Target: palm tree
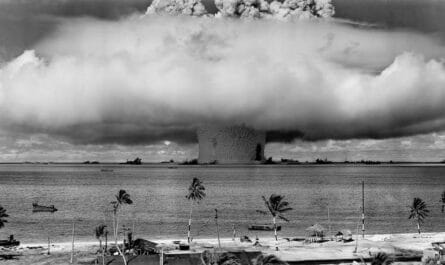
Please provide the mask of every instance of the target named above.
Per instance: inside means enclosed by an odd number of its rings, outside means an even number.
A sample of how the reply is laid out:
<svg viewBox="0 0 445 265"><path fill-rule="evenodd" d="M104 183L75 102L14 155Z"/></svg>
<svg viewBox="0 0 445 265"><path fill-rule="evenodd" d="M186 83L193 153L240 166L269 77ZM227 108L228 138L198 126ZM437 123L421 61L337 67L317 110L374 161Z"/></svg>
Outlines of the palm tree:
<svg viewBox="0 0 445 265"><path fill-rule="evenodd" d="M419 235L421 233L420 226L420 225L428 215L429 211L425 202L421 199L416 197L415 199L414 197L413 203L410 207L410 212L409 219L415 219L417 222L417 227Z"/></svg>
<svg viewBox="0 0 445 265"><path fill-rule="evenodd" d="M287 201L284 201L284 196L280 195L273 194L269 197L268 201L263 195L262 198L266 206L273 218L274 234L277 243L278 241L277 234L277 230L276 219L277 217L287 222L289 222L289 220L283 216L284 213L289 211L292 210L292 209ZM267 214L267 211L257 210L258 212L263 214ZM278 251L278 246L277 249Z"/></svg>
<svg viewBox="0 0 445 265"><path fill-rule="evenodd" d="M193 205L196 200L197 204L201 200L206 196L205 192L205 188L202 183L197 177L193 178L192 182L188 189L188 195L185 197L191 202L189 218L188 231L188 243L192 242L191 241L190 232L191 234L191 225L192 215Z"/></svg>
<svg viewBox="0 0 445 265"><path fill-rule="evenodd" d="M242 265L242 263L240 259L235 255L231 253L223 253L219 258L217 264L218 265Z"/></svg>
<svg viewBox="0 0 445 265"><path fill-rule="evenodd" d="M106 229L106 225L102 224L95 228L95 236L97 240L98 238L100 245L100 250L102 255L103 261L103 263L105 263L104 258L105 253L105 249L102 248L102 238L104 238L106 233L107 233Z"/></svg>
<svg viewBox="0 0 445 265"><path fill-rule="evenodd" d="M118 233L118 212L119 208L123 206L124 205L129 205L133 203L131 199L129 194L124 190L120 190L118 194L116 196L116 201L110 202L113 206L113 229L116 247L120 255L122 255L123 260L125 265L127 265L127 262L125 256L120 249L117 243Z"/></svg>
<svg viewBox="0 0 445 265"><path fill-rule="evenodd" d="M443 191L441 195L442 209L442 213L444 213L445 205L445 191Z"/></svg>
<svg viewBox="0 0 445 265"><path fill-rule="evenodd" d="M100 245L100 249L102 249L102 239L104 238L106 229L106 225L102 224L98 226L95 229L95 236L97 240L98 238Z"/></svg>
<svg viewBox="0 0 445 265"><path fill-rule="evenodd" d="M373 256L371 263L371 265L390 265L394 262L393 261L386 253L382 252L378 252L377 254Z"/></svg>
<svg viewBox="0 0 445 265"><path fill-rule="evenodd" d="M5 219L10 216L6 213L6 209L4 209L0 204L0 228L3 228L8 221Z"/></svg>
<svg viewBox="0 0 445 265"><path fill-rule="evenodd" d="M265 255L261 254L254 260L253 264L256 265L288 265L288 263L284 261L283 261L274 255L269 255L263 256Z"/></svg>

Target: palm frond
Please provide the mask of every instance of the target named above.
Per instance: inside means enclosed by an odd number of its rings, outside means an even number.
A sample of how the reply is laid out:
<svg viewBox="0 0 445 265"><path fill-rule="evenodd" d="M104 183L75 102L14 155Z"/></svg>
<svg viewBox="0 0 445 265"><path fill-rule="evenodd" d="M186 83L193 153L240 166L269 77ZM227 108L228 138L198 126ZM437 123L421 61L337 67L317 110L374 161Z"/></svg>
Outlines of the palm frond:
<svg viewBox="0 0 445 265"><path fill-rule="evenodd" d="M220 265L242 265L242 263L240 259L235 255L231 253L223 253L219 258L217 264Z"/></svg>
<svg viewBox="0 0 445 265"><path fill-rule="evenodd" d="M413 202L411 206L410 207L410 214L408 218L411 219L416 219L419 223L423 223L425 218L429 216L429 212L427 204L421 199L416 197L416 198L413 199Z"/></svg>
<svg viewBox="0 0 445 265"><path fill-rule="evenodd" d="M253 261L254 265L287 265L289 264L284 261L283 261L274 255L265 255L261 254Z"/></svg>
<svg viewBox="0 0 445 265"><path fill-rule="evenodd" d="M95 228L95 235L97 239L99 239L104 236L106 232L106 228L107 226L103 224L100 225Z"/></svg>
<svg viewBox="0 0 445 265"><path fill-rule="evenodd" d="M288 208L280 209L279 210L280 214L281 213L287 212L293 210L293 208L289 207Z"/></svg>
<svg viewBox="0 0 445 265"><path fill-rule="evenodd" d="M290 222L290 220L281 215L278 215L278 218L287 222Z"/></svg>
<svg viewBox="0 0 445 265"><path fill-rule="evenodd" d="M268 212L261 210L257 210L255 211L261 214L266 215L268 214Z"/></svg>
<svg viewBox="0 0 445 265"><path fill-rule="evenodd" d="M188 194L186 197L187 199L200 202L198 201L202 200L206 195L205 190L205 188L202 183L197 177L193 178L192 182L188 189Z"/></svg>
<svg viewBox="0 0 445 265"><path fill-rule="evenodd" d="M371 265L389 265L393 263L393 261L387 254L383 252L380 252L373 256L371 263Z"/></svg>
<svg viewBox="0 0 445 265"><path fill-rule="evenodd" d="M6 209L4 209L0 204L0 228L3 228L8 221L5 219L10 216L6 213Z"/></svg>
<svg viewBox="0 0 445 265"><path fill-rule="evenodd" d="M289 208L289 203L286 201L284 201L284 196L275 194L272 194L267 200L265 196L262 196L262 200L264 201L266 207L269 211L270 213L273 217L277 217L288 222L289 220L283 216L283 213L293 210L290 206ZM262 210L258 210L256 211L262 214L266 214L266 212Z"/></svg>

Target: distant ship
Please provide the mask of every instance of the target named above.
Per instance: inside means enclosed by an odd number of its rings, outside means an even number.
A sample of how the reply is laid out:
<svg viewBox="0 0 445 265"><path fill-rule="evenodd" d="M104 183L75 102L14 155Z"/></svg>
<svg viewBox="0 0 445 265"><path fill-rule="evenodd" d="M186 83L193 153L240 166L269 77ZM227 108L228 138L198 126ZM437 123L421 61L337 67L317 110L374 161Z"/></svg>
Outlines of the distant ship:
<svg viewBox="0 0 445 265"><path fill-rule="evenodd" d="M5 240L0 240L0 247L4 247L8 248L11 247L18 246L20 245L20 241L15 240L13 235L11 235L10 234L9 239Z"/></svg>
<svg viewBox="0 0 445 265"><path fill-rule="evenodd" d="M39 205L36 203L34 203L32 204L33 208L33 212L54 212L59 210L53 205L47 206Z"/></svg>

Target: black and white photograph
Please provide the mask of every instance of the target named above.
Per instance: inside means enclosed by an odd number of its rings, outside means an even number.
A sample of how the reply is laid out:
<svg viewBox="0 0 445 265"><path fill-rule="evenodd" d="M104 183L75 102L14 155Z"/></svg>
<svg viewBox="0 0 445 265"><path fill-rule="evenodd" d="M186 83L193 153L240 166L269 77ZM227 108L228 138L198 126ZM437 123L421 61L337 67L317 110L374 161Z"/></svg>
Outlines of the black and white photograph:
<svg viewBox="0 0 445 265"><path fill-rule="evenodd" d="M445 0L0 0L0 265L307 265L445 265Z"/></svg>

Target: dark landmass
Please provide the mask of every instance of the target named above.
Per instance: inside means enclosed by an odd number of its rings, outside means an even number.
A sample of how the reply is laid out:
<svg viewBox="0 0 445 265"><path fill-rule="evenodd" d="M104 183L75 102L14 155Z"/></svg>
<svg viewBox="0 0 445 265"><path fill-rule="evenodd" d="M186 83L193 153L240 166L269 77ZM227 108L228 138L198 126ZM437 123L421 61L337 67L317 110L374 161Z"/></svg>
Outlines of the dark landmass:
<svg viewBox="0 0 445 265"><path fill-rule="evenodd" d="M198 159L193 159L191 160L186 160L178 164L181 165L198 165Z"/></svg>
<svg viewBox="0 0 445 265"><path fill-rule="evenodd" d="M100 164L100 162L98 161L90 161L92 162L88 161L84 161L86 162L83 162L83 164Z"/></svg>
<svg viewBox="0 0 445 265"><path fill-rule="evenodd" d="M294 159L281 158L280 160L273 160L271 156L262 163L242 164L239 165L312 165L384 165L406 165L415 164L424 165L445 164L445 160L421 162L417 161L389 161L367 160L347 161L349 160L341 161L332 161L325 159L317 159L314 161L306 161L302 162ZM77 162L44 162L38 161L32 162L28 161L22 162L0 162L0 165L26 164L47 165L61 165L104 164L115 165L119 164L142 165L142 159L137 158L134 160L128 160L124 163L91 161ZM215 161L205 164L199 164L197 159L186 160L182 162L176 162L173 160L158 162L147 162L143 164L150 165L175 164L178 165L234 165L236 164L219 164Z"/></svg>
<svg viewBox="0 0 445 265"><path fill-rule="evenodd" d="M128 160L124 163L120 163L120 164L124 164L137 165L141 165L142 163L142 159L138 157L133 160Z"/></svg>

